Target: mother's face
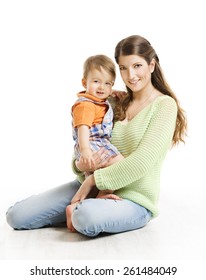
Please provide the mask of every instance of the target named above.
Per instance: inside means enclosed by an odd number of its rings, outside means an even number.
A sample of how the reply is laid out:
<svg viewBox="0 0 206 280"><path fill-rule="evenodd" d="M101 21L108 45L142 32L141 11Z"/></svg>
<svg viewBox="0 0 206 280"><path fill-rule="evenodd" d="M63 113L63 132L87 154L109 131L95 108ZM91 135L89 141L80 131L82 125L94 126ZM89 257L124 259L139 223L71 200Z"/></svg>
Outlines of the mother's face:
<svg viewBox="0 0 206 280"><path fill-rule="evenodd" d="M132 92L136 92L144 88L147 84L151 82L151 74L154 70L155 65L155 61L153 59L149 65L148 64L145 59L139 56L135 55L128 55L126 56L120 56L118 60L119 62L119 67L121 76L126 86L132 90Z"/></svg>

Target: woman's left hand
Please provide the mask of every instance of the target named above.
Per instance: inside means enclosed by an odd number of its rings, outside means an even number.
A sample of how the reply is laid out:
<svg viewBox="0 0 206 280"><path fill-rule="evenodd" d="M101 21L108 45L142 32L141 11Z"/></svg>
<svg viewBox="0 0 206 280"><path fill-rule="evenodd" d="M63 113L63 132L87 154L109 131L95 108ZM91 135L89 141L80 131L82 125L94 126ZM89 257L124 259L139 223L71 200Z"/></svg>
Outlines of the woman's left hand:
<svg viewBox="0 0 206 280"><path fill-rule="evenodd" d="M84 200L89 194L95 186L95 184L94 175L92 174L93 175L89 175L82 184L78 191L77 192L74 196L71 201L71 204Z"/></svg>

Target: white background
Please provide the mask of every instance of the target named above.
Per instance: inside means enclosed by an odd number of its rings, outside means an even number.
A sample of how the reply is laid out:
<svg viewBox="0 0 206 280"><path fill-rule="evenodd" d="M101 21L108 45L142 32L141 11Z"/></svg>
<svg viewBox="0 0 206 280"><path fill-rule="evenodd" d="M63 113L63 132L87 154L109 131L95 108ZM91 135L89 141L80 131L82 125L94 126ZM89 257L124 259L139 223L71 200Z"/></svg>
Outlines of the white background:
<svg viewBox="0 0 206 280"><path fill-rule="evenodd" d="M173 189L174 208L176 196L182 196L183 203L187 199L187 195L195 194L194 199L200 199L200 204L204 203L205 189L205 131L205 69L206 62L205 23L204 1L170 1L158 0L142 1L134 0L104 1L86 0L64 1L60 0L12 1L0 1L0 156L0 223L5 222L5 210L15 202L29 195L43 191L69 181L74 178L70 168L70 164L73 147L73 142L71 134L71 123L70 108L76 97L76 93L81 90L82 65L87 56L103 53L113 58L115 46L119 40L130 35L138 34L147 38L156 50L167 80L177 95L188 116L189 126L189 135L186 146L181 145L170 152L165 162L162 177L162 190L165 194L168 189ZM115 88L122 89L123 85L118 75Z"/></svg>

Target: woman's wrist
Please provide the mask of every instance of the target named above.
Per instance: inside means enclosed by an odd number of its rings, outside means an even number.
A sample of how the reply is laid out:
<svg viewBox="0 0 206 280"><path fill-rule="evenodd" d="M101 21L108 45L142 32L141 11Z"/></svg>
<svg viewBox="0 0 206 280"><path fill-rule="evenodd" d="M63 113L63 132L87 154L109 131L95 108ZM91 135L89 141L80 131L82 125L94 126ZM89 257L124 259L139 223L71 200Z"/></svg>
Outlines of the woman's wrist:
<svg viewBox="0 0 206 280"><path fill-rule="evenodd" d="M94 174L90 174L92 175L89 175L90 184L91 186L95 186L96 185L95 181Z"/></svg>

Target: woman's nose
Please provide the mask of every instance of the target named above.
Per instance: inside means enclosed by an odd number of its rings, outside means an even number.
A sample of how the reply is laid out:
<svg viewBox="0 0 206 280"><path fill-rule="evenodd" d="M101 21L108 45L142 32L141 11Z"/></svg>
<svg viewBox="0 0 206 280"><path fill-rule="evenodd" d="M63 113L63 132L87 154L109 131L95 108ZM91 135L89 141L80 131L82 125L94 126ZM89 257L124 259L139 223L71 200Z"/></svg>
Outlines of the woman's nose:
<svg viewBox="0 0 206 280"><path fill-rule="evenodd" d="M128 69L128 78L131 79L133 78L135 73L134 70L135 69Z"/></svg>

